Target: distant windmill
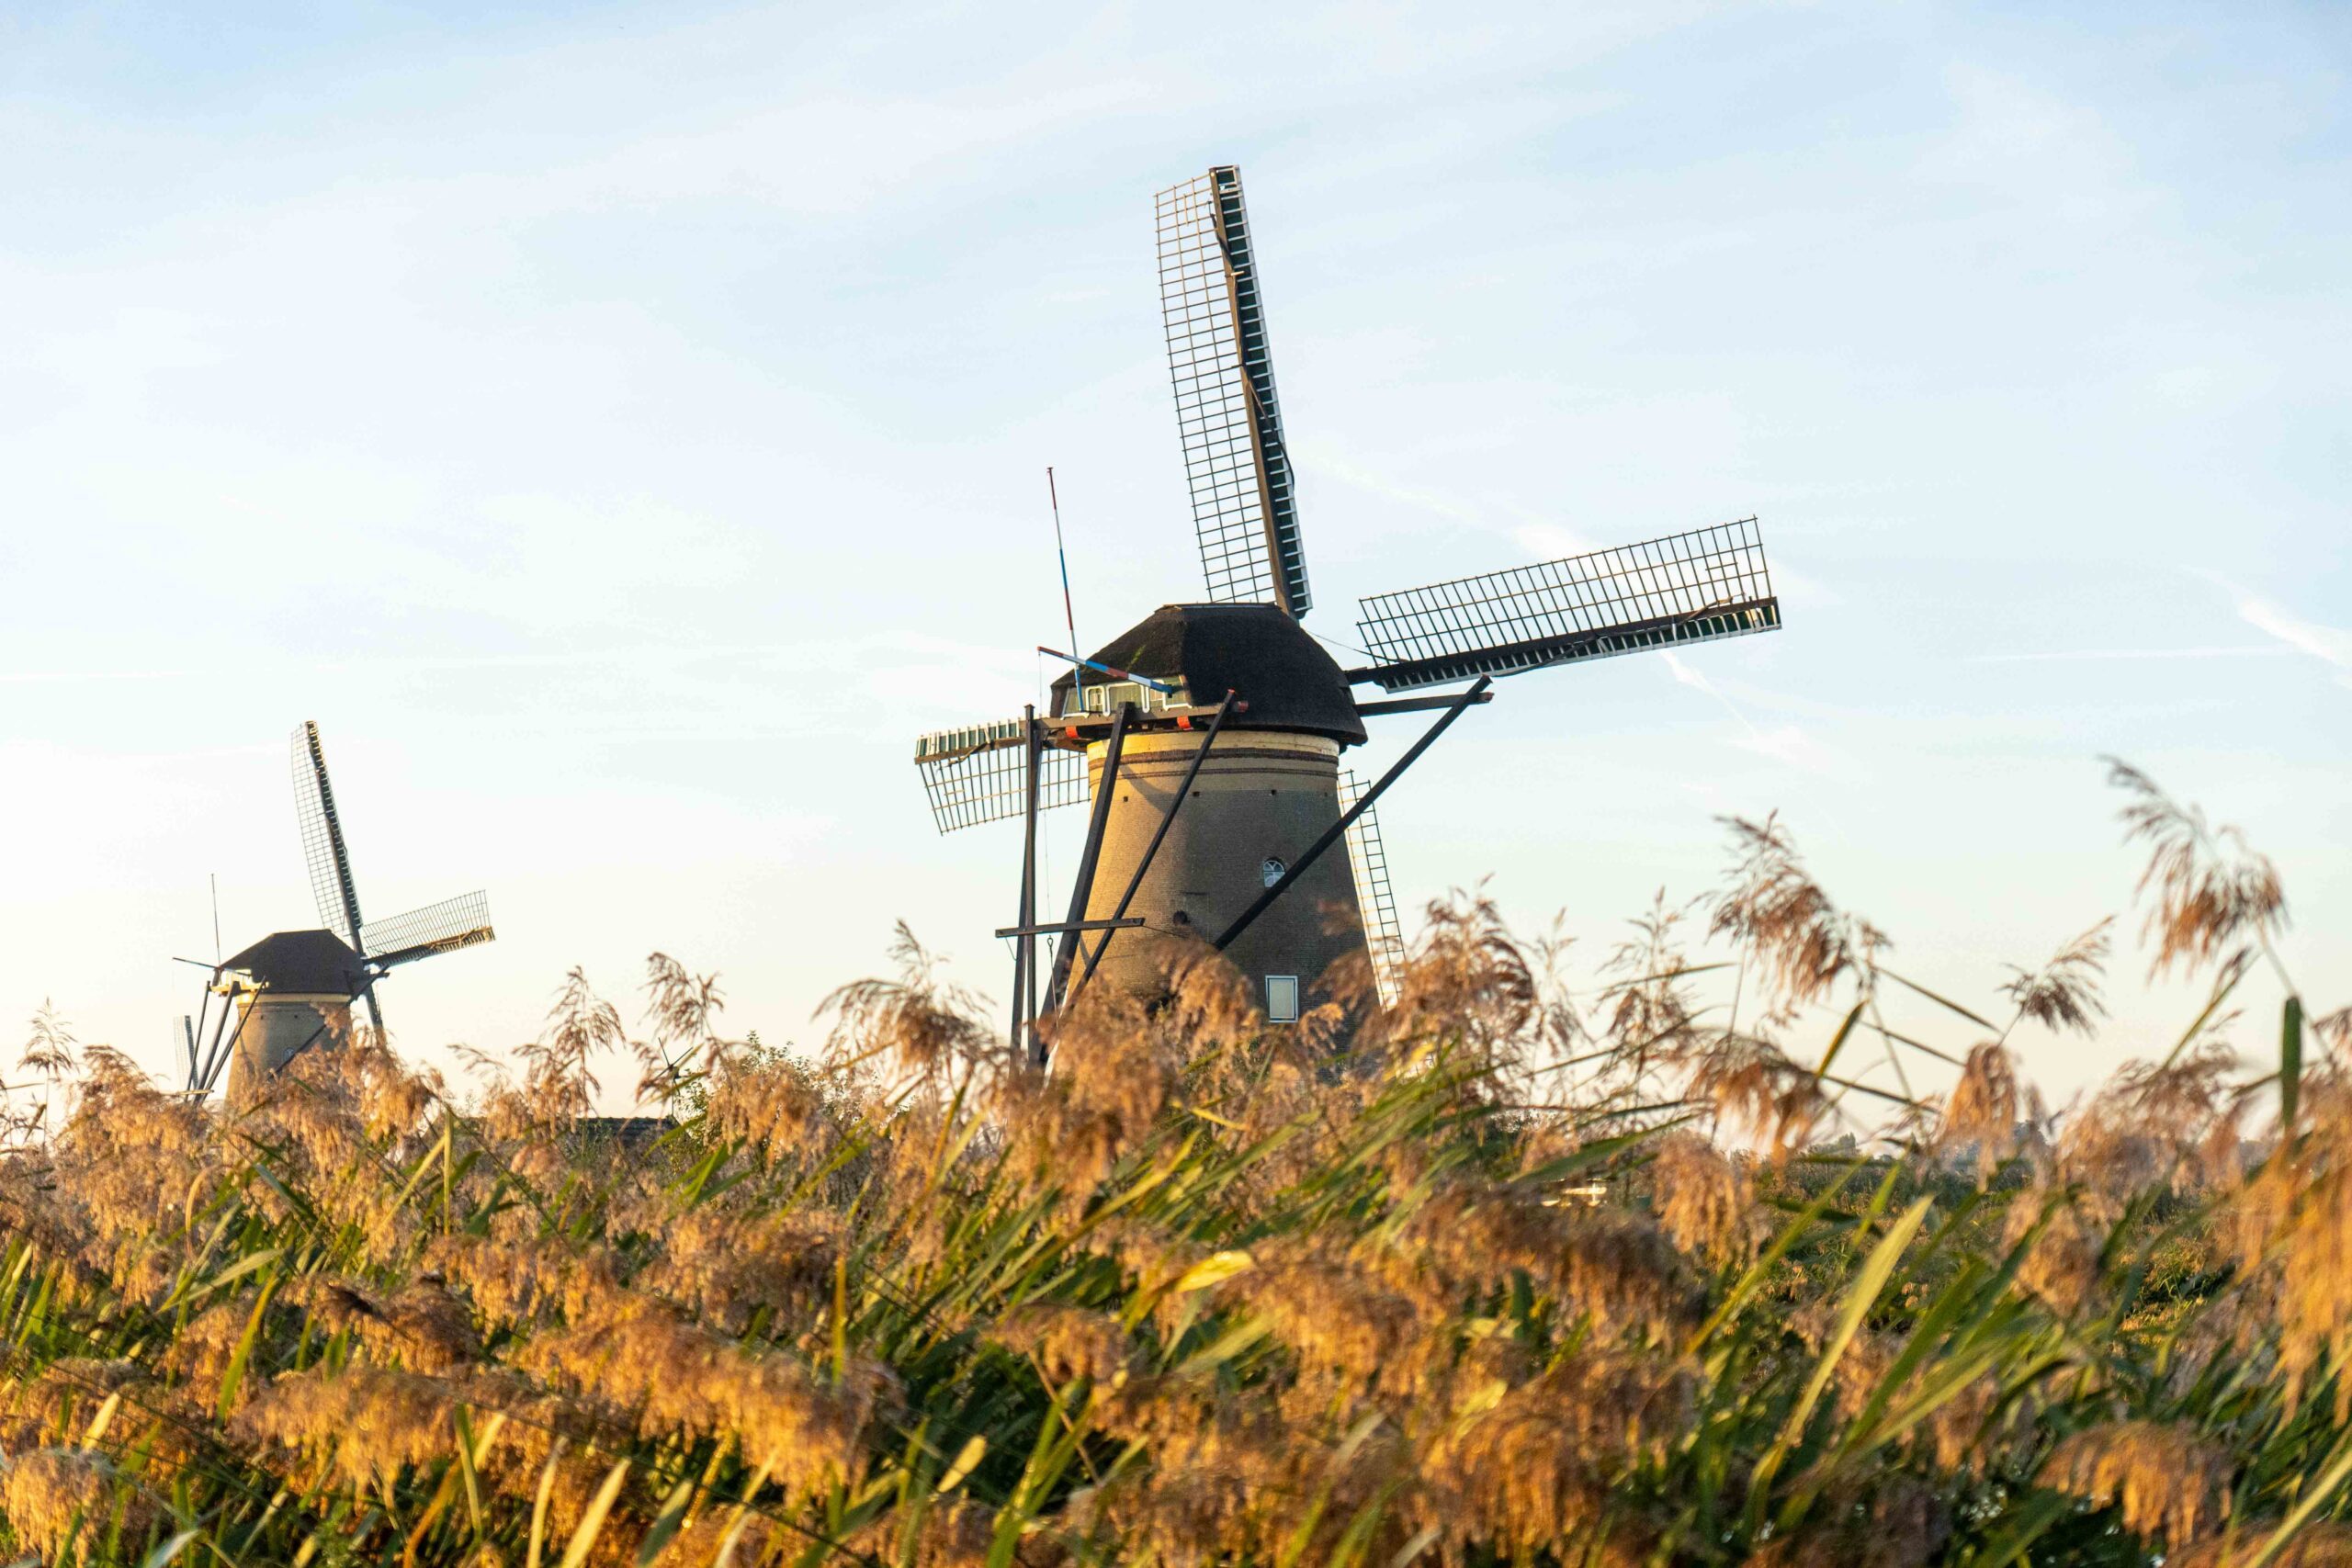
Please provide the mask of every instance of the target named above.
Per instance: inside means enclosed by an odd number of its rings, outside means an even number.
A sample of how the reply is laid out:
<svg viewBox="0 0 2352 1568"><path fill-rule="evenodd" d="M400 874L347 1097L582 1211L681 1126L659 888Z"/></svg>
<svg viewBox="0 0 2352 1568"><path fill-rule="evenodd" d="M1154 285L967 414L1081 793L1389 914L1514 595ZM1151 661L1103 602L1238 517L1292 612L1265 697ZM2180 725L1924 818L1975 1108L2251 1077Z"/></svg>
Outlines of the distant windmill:
<svg viewBox="0 0 2352 1568"><path fill-rule="evenodd" d="M1027 818L1019 919L999 935L1016 938L1013 1020L1016 1034L1094 976L1147 994L1159 980L1154 955L1133 942L1104 962L1117 931L1137 928L1207 941L1250 976L1270 1019L1298 1018L1333 962L1368 953L1379 974L1394 963L1399 936L1372 804L1496 678L1599 658L1773 630L1781 619L1754 519L1363 600L1357 633L1374 662L1344 671L1299 624L1312 600L1238 170L1221 165L1157 197L1162 309L1182 449L1210 603L1168 604L1088 659L1061 654L1073 667L1053 683L1051 712L922 736L915 755L941 832L1013 816ZM1036 911L1036 813L1091 795L1093 806L1067 919L1041 923ZM1441 708L1443 716L1378 780L1359 791L1339 770L1342 749L1366 741L1365 717ZM1468 682L1463 692L1357 703L1353 685L1403 694ZM1039 982L1035 937L1061 935L1051 977ZM1323 857L1347 838L1355 874ZM1367 943L1365 906L1380 943Z"/></svg>
<svg viewBox="0 0 2352 1568"><path fill-rule="evenodd" d="M307 720L291 737L298 826L314 896L325 929L278 932L215 964L199 1020L181 1021L189 1091L208 1094L225 1065L232 1103L247 1100L264 1079L314 1044L335 1042L349 1033L351 1003L365 998L370 1021L380 1039L384 1028L375 985L392 967L494 940L485 893L477 891L378 921L363 922L356 884L317 727ZM223 998L219 1013L210 1010L214 995Z"/></svg>

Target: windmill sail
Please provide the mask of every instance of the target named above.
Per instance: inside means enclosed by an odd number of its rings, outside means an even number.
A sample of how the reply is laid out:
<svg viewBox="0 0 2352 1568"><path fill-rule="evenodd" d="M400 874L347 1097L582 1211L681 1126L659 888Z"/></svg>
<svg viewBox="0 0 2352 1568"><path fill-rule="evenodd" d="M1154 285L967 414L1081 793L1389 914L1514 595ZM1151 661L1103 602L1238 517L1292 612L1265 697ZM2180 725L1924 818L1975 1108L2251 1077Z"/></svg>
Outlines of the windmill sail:
<svg viewBox="0 0 2352 1568"><path fill-rule="evenodd" d="M484 891L477 891L368 924L360 932L359 950L379 970L495 940Z"/></svg>
<svg viewBox="0 0 2352 1568"><path fill-rule="evenodd" d="M485 893L475 892L375 922L363 921L351 865L316 724L306 720L292 735L292 758L298 824L310 878L323 927L363 960L353 980L355 998L365 1000L377 1039L384 1038L383 1020L375 982L392 966L494 940ZM217 1069L217 1065L199 1068L198 1077Z"/></svg>
<svg viewBox="0 0 2352 1568"><path fill-rule="evenodd" d="M1487 675L1501 676L1567 662L1775 629L1781 618L1754 517L1637 544L1365 599L1357 623L1363 645L1379 662L1347 673L1352 682L1373 682L1393 693Z"/></svg>
<svg viewBox="0 0 2352 1568"><path fill-rule="evenodd" d="M1195 526L1212 602L1274 602L1294 616L1304 616L1311 603L1258 280L1238 168L1220 166L1157 196L1158 254L1166 338Z"/></svg>
<svg viewBox="0 0 2352 1568"><path fill-rule="evenodd" d="M292 767L300 833L316 904L323 926L356 950L362 923L351 868L316 724L306 720L291 736Z"/></svg>
<svg viewBox="0 0 2352 1568"><path fill-rule="evenodd" d="M1375 809L1368 807L1347 830L1346 841L1378 997L1384 1006L1394 1007L1400 993L1405 943ZM1339 804L1343 814L1361 797L1364 783L1351 771L1342 769L1339 780Z"/></svg>
<svg viewBox="0 0 2352 1568"><path fill-rule="evenodd" d="M915 759L940 833L1021 816L1025 812L1027 773L1023 739L1024 720L1016 718L928 733L918 739ZM1085 753L1048 747L1040 757L1039 805L1041 809L1083 803L1088 796Z"/></svg>

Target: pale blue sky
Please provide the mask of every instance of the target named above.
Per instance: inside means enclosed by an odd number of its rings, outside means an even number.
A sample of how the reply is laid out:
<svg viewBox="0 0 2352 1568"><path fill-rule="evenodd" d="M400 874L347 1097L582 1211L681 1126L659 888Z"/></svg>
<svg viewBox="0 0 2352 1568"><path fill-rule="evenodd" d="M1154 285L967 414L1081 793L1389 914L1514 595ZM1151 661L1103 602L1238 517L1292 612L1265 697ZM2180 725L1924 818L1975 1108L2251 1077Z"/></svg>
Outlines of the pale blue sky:
<svg viewBox="0 0 2352 1568"><path fill-rule="evenodd" d="M896 916L999 994L1011 832L933 838L907 752L917 730L1014 712L1046 675L1025 650L1060 630L1042 468L1059 470L1083 641L1199 591L1154 301L1150 194L1221 160L1245 169L1323 635L1350 640L1356 595L1758 513L1786 604L1784 633L1507 682L1383 804L1405 901L1478 878L1530 926L1563 907L1596 957L1656 886L1698 893L1721 865L1715 813L1782 810L1832 890L1894 932L1909 973L1973 999L2130 893L2095 756L2118 751L2249 832L2281 863L2300 919L2289 953L2318 1008L2352 1001L2352 435L2351 14L2335 6L1532 6L334 7L334 16L30 3L0 13L1 780L0 1014L42 1000L160 1067L211 941L205 878L218 870L227 944L313 921L292 829L283 739L305 716L322 723L371 912L487 886L502 941L399 976L385 997L407 1043L503 1046L529 1033L564 966L625 993L653 947L724 974L735 1026L800 1040L824 990L876 966ZM2178 987L2143 998L2125 961L2115 1032L2098 1048L2034 1044L2038 1075L2068 1089L2188 1016ZM1375 771L1415 728L1400 720L1359 764Z"/></svg>

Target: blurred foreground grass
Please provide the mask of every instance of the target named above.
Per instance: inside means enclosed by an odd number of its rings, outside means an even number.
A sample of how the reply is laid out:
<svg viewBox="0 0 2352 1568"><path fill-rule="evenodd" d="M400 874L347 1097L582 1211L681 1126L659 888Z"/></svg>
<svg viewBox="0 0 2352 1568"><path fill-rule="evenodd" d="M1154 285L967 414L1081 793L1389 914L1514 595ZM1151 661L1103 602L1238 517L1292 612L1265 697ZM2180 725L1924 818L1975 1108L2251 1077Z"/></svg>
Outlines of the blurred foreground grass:
<svg viewBox="0 0 2352 1568"><path fill-rule="evenodd" d="M2287 1011L2251 1066L2220 1043L2240 980L2271 956L2286 903L2268 863L2120 766L2154 963L2210 979L2211 1002L2171 1048L2055 1118L2038 1106L2006 1042L2018 1023L2095 1032L2109 929L2096 927L1985 999L1931 998L1953 1026L1940 1045L1886 1028L1887 942L1816 886L1775 824L1732 823L1736 860L1722 893L1690 910L1654 909L1589 990L1562 989L1547 945L1517 943L1475 902L1434 909L1395 1008L1270 1028L1214 956L1170 946L1166 1006L1089 995L1058 1026L1053 1071L1029 1072L905 940L899 976L844 989L826 1055L803 1061L722 1037L715 986L657 956L641 1040L575 974L515 1079L461 1100L365 1038L303 1058L264 1103L234 1114L154 1089L121 1058L37 1019L0 1184L0 1546L41 1562L551 1565L858 1561L879 1564L1582 1562L2351 1563L2352 1108L2346 1016ZM635 1141L583 1124L597 1063L632 1050L673 1128ZM1905 1064L1941 1055L1959 1071L1948 1094L1916 1095Z"/></svg>

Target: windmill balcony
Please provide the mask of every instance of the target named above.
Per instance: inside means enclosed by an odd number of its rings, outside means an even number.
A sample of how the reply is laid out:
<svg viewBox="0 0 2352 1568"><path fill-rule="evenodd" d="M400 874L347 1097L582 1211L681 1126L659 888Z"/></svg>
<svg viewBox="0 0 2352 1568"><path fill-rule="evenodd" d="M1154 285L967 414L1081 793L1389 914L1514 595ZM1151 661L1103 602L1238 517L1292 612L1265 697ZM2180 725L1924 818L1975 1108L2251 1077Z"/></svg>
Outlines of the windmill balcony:
<svg viewBox="0 0 2352 1568"><path fill-rule="evenodd" d="M1175 691L1165 692L1133 682L1106 681L1084 686L1080 711L1093 716L1107 716L1123 704L1133 705L1139 713L1147 716L1193 706L1190 695L1182 682L1174 682ZM1054 716L1070 716L1067 694L1057 694L1057 705Z"/></svg>

